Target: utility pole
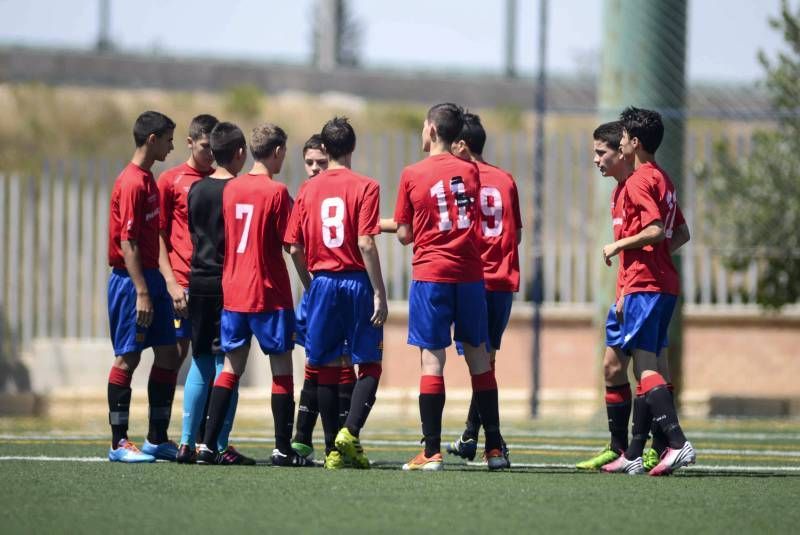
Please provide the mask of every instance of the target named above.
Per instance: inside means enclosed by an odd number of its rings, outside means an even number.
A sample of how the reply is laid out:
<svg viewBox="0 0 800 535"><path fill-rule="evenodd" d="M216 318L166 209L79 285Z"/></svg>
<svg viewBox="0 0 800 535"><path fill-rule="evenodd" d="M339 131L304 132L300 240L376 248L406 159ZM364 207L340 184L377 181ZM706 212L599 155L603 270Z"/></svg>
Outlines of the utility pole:
<svg viewBox="0 0 800 535"><path fill-rule="evenodd" d="M515 52L516 46L516 36L517 0L506 0L505 37L505 75L509 78L514 78L517 76L516 69L516 56Z"/></svg>
<svg viewBox="0 0 800 535"><path fill-rule="evenodd" d="M109 52L113 47L110 35L111 9L110 4L110 0L99 0L99 26L98 39L96 45L96 50L99 52Z"/></svg>
<svg viewBox="0 0 800 535"><path fill-rule="evenodd" d="M317 66L322 71L331 71L336 68L338 61L338 45L339 23L340 17L338 16L339 4L338 0L319 0L319 12L320 16L318 28L318 37L316 41L317 51L316 50Z"/></svg>
<svg viewBox="0 0 800 535"><path fill-rule="evenodd" d="M605 0L604 13L603 65L599 89L599 116L603 122L617 119L623 108L633 106L654 109L661 113L665 128L664 139L656 155L659 165L666 170L676 187L679 199L681 198L683 178L686 96L685 68L686 50L687 0ZM595 181L595 246L600 259L600 247L613 241L609 219L609 202L614 180L599 180ZM679 299L671 322L669 334L669 356L672 381L678 390L681 381L682 357L682 300ZM599 336L608 306L613 301L617 263L614 269L602 267L595 295L597 330ZM680 261L675 265L680 271ZM601 346L604 351L604 337Z"/></svg>

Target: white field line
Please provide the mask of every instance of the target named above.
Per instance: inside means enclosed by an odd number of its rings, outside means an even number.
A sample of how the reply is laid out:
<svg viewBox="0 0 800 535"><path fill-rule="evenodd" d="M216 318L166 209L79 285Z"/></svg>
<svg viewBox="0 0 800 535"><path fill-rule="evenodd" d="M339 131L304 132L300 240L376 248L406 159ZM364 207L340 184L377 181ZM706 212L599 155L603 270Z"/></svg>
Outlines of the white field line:
<svg viewBox="0 0 800 535"><path fill-rule="evenodd" d="M0 456L0 461L37 461L48 462L57 461L80 462L108 462L108 457L61 457L39 456Z"/></svg>

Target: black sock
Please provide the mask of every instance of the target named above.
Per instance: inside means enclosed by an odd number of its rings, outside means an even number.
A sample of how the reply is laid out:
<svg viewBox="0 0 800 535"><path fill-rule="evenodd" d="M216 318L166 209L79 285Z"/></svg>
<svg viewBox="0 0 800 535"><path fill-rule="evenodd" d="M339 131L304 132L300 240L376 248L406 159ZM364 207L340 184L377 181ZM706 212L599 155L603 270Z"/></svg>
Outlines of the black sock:
<svg viewBox="0 0 800 535"><path fill-rule="evenodd" d="M481 420L475 393L473 391L467 417L465 430L462 434L462 440L466 440L470 439L477 440L481 424Z"/></svg>
<svg viewBox="0 0 800 535"><path fill-rule="evenodd" d="M653 420L660 428L666 436L668 444L670 448L680 448L686 443L686 438L680 426L674 404L673 397L665 385L659 385L648 391L645 395L648 405L653 416Z"/></svg>
<svg viewBox="0 0 800 535"><path fill-rule="evenodd" d="M630 417L632 406L630 384L627 383L623 385L613 386L607 386L605 397L607 412L609 429L611 436L611 449L616 452L623 452L627 450L628 446L628 424Z"/></svg>
<svg viewBox="0 0 800 535"><path fill-rule="evenodd" d="M177 371L161 368L154 365L151 370L148 382L149 416L149 428L147 440L154 444L160 444L168 440L167 432L170 420L172 404L174 397L177 379Z"/></svg>
<svg viewBox="0 0 800 535"><path fill-rule="evenodd" d="M430 457L436 453L440 453L441 445L441 429L442 415L445 403L445 393L438 394L419 394L419 403L425 447L425 456Z"/></svg>
<svg viewBox="0 0 800 535"><path fill-rule="evenodd" d="M216 379L211 392L204 438L203 442L211 451L216 451L218 446L218 438L227 413L234 390L238 387L238 378L235 374L223 371Z"/></svg>
<svg viewBox="0 0 800 535"><path fill-rule="evenodd" d="M339 386L338 384L339 428L344 428L351 405L352 396L356 381L356 377L353 367L341 367Z"/></svg>
<svg viewBox="0 0 800 535"><path fill-rule="evenodd" d="M210 400L211 396L211 392L213 388L213 380L208 386L205 405L203 410L203 414L198 429L196 436L196 443L203 443L204 438Z"/></svg>
<svg viewBox="0 0 800 535"><path fill-rule="evenodd" d="M132 391L130 387L131 374L113 366L109 378L107 393L108 397L109 415L109 421L112 432L112 448L117 449L120 439L128 439L127 434L129 419L129 411Z"/></svg>
<svg viewBox="0 0 800 535"><path fill-rule="evenodd" d="M323 428L326 456L334 447L334 442L335 436L339 429L339 406L338 385L339 367L320 367L317 389L317 398L319 413Z"/></svg>
<svg viewBox="0 0 800 535"><path fill-rule="evenodd" d="M363 428L371 410L375 402L381 368L379 364L366 364L359 367L359 372L360 376L353 391L350 411L345 423L345 426L354 436L358 437L361 429Z"/></svg>
<svg viewBox="0 0 800 535"><path fill-rule="evenodd" d="M638 395L633 402L633 415L632 436L629 444L625 452L625 456L629 461L642 456L644 447L647 440L652 419L649 407L644 395Z"/></svg>
<svg viewBox="0 0 800 535"><path fill-rule="evenodd" d="M488 452L494 449L501 449L503 442L500 432L499 423L499 410L498 393L494 370L490 370L480 374L471 376L471 380L474 398L480 415L480 419L484 428L485 438L484 450Z"/></svg>
<svg viewBox="0 0 800 535"><path fill-rule="evenodd" d="M653 439L652 442L652 446L660 456L669 445L668 438L656 421L654 420L651 427L651 431ZM667 387L673 399L673 405L674 403L674 395L669 383Z"/></svg>
<svg viewBox="0 0 800 535"><path fill-rule="evenodd" d="M291 451L290 443L293 426L294 408L293 385L293 379L292 375L284 375L282 376L273 376L273 380L271 400L271 407L273 416L275 431L276 447L282 454L287 454Z"/></svg>
<svg viewBox="0 0 800 535"><path fill-rule="evenodd" d="M307 377L304 381L303 387L301 391L297 415L296 432L294 441L307 445L311 445L312 441L313 431L319 412L317 400L317 380L316 375L312 378Z"/></svg>

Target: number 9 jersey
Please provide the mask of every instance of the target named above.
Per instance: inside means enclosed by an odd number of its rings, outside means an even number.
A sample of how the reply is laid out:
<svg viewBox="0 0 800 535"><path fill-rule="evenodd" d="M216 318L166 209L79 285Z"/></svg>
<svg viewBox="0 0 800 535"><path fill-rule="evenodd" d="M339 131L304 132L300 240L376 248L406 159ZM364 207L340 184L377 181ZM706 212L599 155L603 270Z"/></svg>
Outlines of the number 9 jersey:
<svg viewBox="0 0 800 535"><path fill-rule="evenodd" d="M291 208L291 199L285 185L274 181L266 175L245 174L231 180L223 191L223 214L225 233L225 251L222 282L225 310L236 312L269 312L282 309L293 310L293 303L290 282L282 250L282 238L287 225Z"/></svg>
<svg viewBox="0 0 800 535"><path fill-rule="evenodd" d="M365 267L358 245L358 236L379 235L379 185L375 180L346 169L337 168L323 171L312 180L304 182L299 189L284 239L287 244L304 244L307 269L313 273L324 271L340 272L347 271L364 271Z"/></svg>

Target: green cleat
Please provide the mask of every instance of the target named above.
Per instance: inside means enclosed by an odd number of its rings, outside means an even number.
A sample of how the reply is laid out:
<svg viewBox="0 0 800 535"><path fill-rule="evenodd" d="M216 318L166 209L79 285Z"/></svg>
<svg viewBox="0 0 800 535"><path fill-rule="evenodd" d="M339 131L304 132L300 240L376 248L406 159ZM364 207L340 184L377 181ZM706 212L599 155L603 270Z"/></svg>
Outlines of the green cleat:
<svg viewBox="0 0 800 535"><path fill-rule="evenodd" d="M643 454L643 466L645 471L649 472L653 468L659 463L660 459L658 452L654 448L650 448Z"/></svg>
<svg viewBox="0 0 800 535"><path fill-rule="evenodd" d="M307 445L300 442L292 442L291 447L298 456L311 460L313 460L313 455L314 451L312 445Z"/></svg>
<svg viewBox="0 0 800 535"><path fill-rule="evenodd" d="M600 470L605 465L616 460L620 457L620 453L613 451L609 444L605 448L592 458L576 464L576 468L580 470Z"/></svg>
<svg viewBox="0 0 800 535"><path fill-rule="evenodd" d="M370 464L369 460L365 454L358 438L353 435L345 426L338 433L335 438L335 445L344 457L344 459L351 467L359 469L370 469Z"/></svg>
<svg viewBox="0 0 800 535"><path fill-rule="evenodd" d="M337 470L345 468L344 460L340 452L334 449L326 456L324 464L324 468L328 470Z"/></svg>

